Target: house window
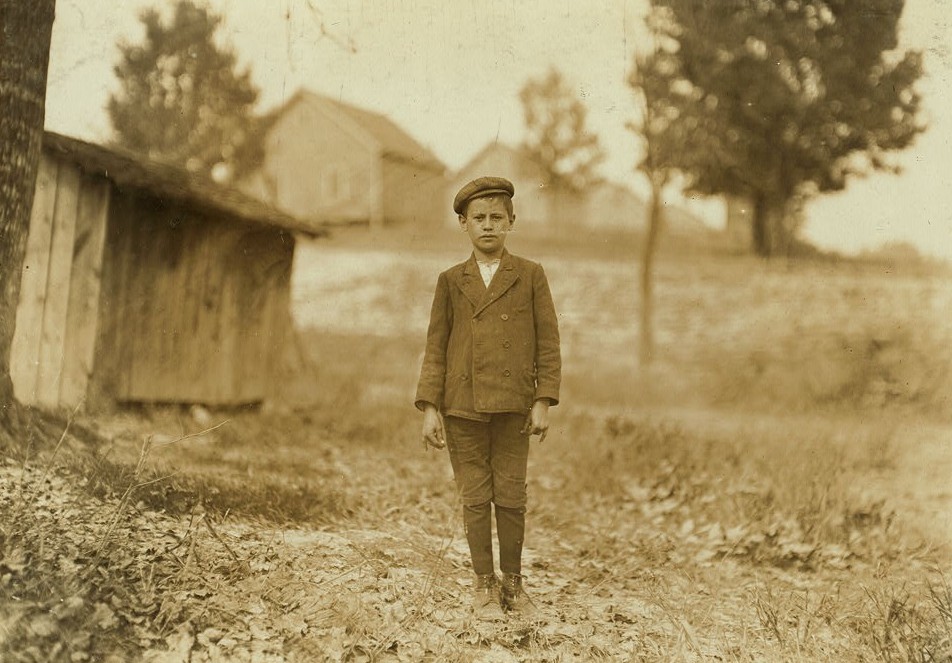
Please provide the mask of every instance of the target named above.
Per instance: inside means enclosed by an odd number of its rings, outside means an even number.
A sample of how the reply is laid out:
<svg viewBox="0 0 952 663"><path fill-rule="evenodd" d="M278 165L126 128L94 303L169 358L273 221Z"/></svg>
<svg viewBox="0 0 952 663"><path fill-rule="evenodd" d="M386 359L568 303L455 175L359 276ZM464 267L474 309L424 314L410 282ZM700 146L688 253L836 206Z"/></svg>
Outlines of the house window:
<svg viewBox="0 0 952 663"><path fill-rule="evenodd" d="M328 166L323 169L321 177L321 194L326 202L335 202L347 200L351 197L351 184L349 176L344 170L337 166Z"/></svg>

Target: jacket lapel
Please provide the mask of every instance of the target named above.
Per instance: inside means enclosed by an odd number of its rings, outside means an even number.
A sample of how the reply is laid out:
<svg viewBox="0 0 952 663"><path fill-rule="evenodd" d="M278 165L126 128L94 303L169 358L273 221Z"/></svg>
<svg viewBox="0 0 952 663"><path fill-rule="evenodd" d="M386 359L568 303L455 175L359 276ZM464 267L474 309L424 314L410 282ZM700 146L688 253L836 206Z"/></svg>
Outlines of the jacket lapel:
<svg viewBox="0 0 952 663"><path fill-rule="evenodd" d="M490 283L488 288L484 287L481 299L478 305L475 305L474 315L478 314L484 309L502 296L518 279L520 275L508 251L504 250L496 273ZM482 286L481 277L477 266L473 257L472 266L476 273L477 279Z"/></svg>
<svg viewBox="0 0 952 663"><path fill-rule="evenodd" d="M482 301L487 290L482 280L474 255L464 264L464 266L458 281L460 289L470 302L475 309L479 306Z"/></svg>

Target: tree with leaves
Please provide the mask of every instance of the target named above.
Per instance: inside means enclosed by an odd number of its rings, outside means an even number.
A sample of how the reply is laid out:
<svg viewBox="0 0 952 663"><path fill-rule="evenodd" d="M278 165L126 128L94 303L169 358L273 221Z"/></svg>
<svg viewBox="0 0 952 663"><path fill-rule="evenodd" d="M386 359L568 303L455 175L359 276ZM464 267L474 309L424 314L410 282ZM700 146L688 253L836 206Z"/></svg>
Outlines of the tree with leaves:
<svg viewBox="0 0 952 663"><path fill-rule="evenodd" d="M897 31L904 0L721 0L712 3L693 0L651 0L650 22L661 47L653 56L652 70L664 78L659 110L669 129L657 136L674 167L687 177L688 188L696 193L737 195L752 200L754 250L764 257L783 251L790 242L789 209L805 197L845 188L849 177L882 169L895 170L887 155L908 146L924 128L919 119L920 99L914 87L922 72L919 52L897 52ZM693 149L676 151L675 144L685 141Z"/></svg>
<svg viewBox="0 0 952 663"><path fill-rule="evenodd" d="M216 41L216 32L222 22L220 17L188 0L178 0L167 23L155 9L147 9L139 16L146 32L142 44L124 43L120 45L121 59L114 69L120 88L108 101L108 110L117 144L149 157L222 179L232 180L253 167L261 157L261 145L256 135L253 111L259 95L248 70L238 71L235 53Z"/></svg>
<svg viewBox="0 0 952 663"><path fill-rule="evenodd" d="M10 372L10 353L14 334L22 271L44 129L46 87L55 0L0 0L0 439L14 434L21 426L21 409L15 400Z"/></svg>
<svg viewBox="0 0 952 663"><path fill-rule="evenodd" d="M527 80L520 92L527 132L523 147L527 156L543 167L548 179L547 183L556 188L581 191L596 180L595 169L604 157L596 136L586 128L587 109L567 84L558 70L552 68L543 78Z"/></svg>

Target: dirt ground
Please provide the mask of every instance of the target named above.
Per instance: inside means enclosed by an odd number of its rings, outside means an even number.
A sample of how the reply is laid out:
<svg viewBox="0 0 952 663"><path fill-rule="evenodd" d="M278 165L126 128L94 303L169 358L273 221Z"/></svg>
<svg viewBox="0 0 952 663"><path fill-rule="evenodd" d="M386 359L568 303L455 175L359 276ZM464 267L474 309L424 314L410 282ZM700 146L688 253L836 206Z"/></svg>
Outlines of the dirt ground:
<svg viewBox="0 0 952 663"><path fill-rule="evenodd" d="M952 428L919 424L902 431L900 447L861 490L872 502L883 501L902 528L903 549L880 559L823 547L816 553L791 545L786 557L767 561L739 550L751 542L746 534L724 530L655 485L632 483L624 495L575 494L571 489L572 468L563 461L578 448L556 424L546 449L534 448L525 568L529 591L542 612L536 620L474 621L467 608L471 576L448 464L442 454L409 445L383 453L357 443L336 445L327 462L355 494L367 493L369 509L325 523L282 525L264 519L212 514L198 505L179 517L154 511L143 501L125 508L111 537L145 545L132 559L151 559L157 550L178 560L174 590L156 598L159 619L138 621L136 647L100 659L115 662L132 650L151 663L222 661L821 661L859 661L889 650L876 643L877 633L888 631L889 609L924 610L919 602L952 559L948 525L952 501L944 480L952 466ZM45 485L47 516L67 529L80 519L93 523L111 520L116 500L93 501L68 479L6 465L4 485ZM725 436L811 427L837 428L837 422L792 418L727 416L719 411L674 410L650 415L691 435L702 430ZM95 423L116 440L110 455L134 461L146 436L164 445L178 433L170 418L120 417ZM227 466L226 440L211 433L187 440L191 450L174 443L155 449L151 459L163 474L200 466L205 458L218 458ZM57 623L24 605L0 623L0 635L19 620L39 620L31 632L48 636ZM135 617L124 603L105 601L94 606L103 624ZM295 458L273 457L276 468ZM251 463L246 480L260 480ZM636 422L641 413L618 413ZM853 435L864 425L849 421ZM318 449L299 449L302 458Z"/></svg>

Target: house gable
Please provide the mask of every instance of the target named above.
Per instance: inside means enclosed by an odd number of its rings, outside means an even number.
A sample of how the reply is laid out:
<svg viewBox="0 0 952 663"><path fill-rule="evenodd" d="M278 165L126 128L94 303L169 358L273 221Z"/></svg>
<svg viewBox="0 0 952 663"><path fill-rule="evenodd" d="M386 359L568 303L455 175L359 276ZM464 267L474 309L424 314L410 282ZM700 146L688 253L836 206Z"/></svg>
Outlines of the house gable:
<svg viewBox="0 0 952 663"><path fill-rule="evenodd" d="M580 226L619 230L637 230L645 228L645 202L627 187L617 183L604 181L592 185L581 193L548 185L545 169L519 149L496 141L489 144L474 156L454 177L450 188L453 193L473 178L488 175L497 175L509 178L515 185L514 208L521 227L529 233L534 229L543 229L547 231L572 230Z"/></svg>
<svg viewBox="0 0 952 663"><path fill-rule="evenodd" d="M331 223L368 223L374 226L386 223L421 224L440 217L445 191L445 167L433 154L387 117L309 91L299 91L283 106L261 120L265 144L265 157L261 167L241 183L246 191L300 217Z"/></svg>
<svg viewBox="0 0 952 663"><path fill-rule="evenodd" d="M299 92L300 97L305 103L322 108L328 113L346 123L375 142L383 158L411 164L419 168L423 168L441 173L445 172L445 167L436 156L398 125L384 115L348 104L344 102L310 92Z"/></svg>
<svg viewBox="0 0 952 663"><path fill-rule="evenodd" d="M249 193L297 216L318 223L378 222L382 217L382 210L379 202L382 178L380 167L382 149L377 140L346 116L335 112L322 100L300 92L271 119L265 138L265 156L261 167L240 184Z"/></svg>
<svg viewBox="0 0 952 663"><path fill-rule="evenodd" d="M542 169L521 153L518 149L502 143L494 142L485 147L453 176L449 190L450 199L466 183L478 177L489 175L505 177L513 182L515 188L514 205L516 215L522 228L544 227L549 224L551 217L549 196L546 195L545 180ZM448 203L448 208L453 207Z"/></svg>

